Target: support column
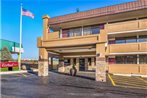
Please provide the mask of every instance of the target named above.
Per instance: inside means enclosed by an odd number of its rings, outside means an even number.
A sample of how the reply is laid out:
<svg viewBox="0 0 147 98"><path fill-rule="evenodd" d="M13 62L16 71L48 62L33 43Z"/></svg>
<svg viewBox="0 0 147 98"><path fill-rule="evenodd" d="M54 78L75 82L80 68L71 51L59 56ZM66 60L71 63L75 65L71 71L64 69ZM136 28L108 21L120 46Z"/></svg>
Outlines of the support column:
<svg viewBox="0 0 147 98"><path fill-rule="evenodd" d="M58 72L63 72L61 73L65 72L64 59L63 57L60 57L59 60Z"/></svg>
<svg viewBox="0 0 147 98"><path fill-rule="evenodd" d="M73 58L70 58L70 65L72 69L73 63Z"/></svg>
<svg viewBox="0 0 147 98"><path fill-rule="evenodd" d="M53 61L53 57L51 57L51 68L54 69Z"/></svg>
<svg viewBox="0 0 147 98"><path fill-rule="evenodd" d="M85 71L88 70L88 58L85 58Z"/></svg>
<svg viewBox="0 0 147 98"><path fill-rule="evenodd" d="M94 58L95 60L94 56L92 59L91 57L91 66L95 67L93 66L95 66L95 62Z"/></svg>
<svg viewBox="0 0 147 98"><path fill-rule="evenodd" d="M39 55L38 68L38 76L48 76L48 69L49 71L48 62L48 53L46 49L44 48L39 48Z"/></svg>
<svg viewBox="0 0 147 98"><path fill-rule="evenodd" d="M49 21L49 17L50 16L46 15L42 17L43 21L43 40L48 40L48 33L50 32L48 23Z"/></svg>
<svg viewBox="0 0 147 98"><path fill-rule="evenodd" d="M105 82L106 82L106 68L107 64L105 58L105 43L100 43L102 44L97 44L96 47L96 81Z"/></svg>
<svg viewBox="0 0 147 98"><path fill-rule="evenodd" d="M96 81L105 82L106 82L106 64L105 57L96 57Z"/></svg>
<svg viewBox="0 0 147 98"><path fill-rule="evenodd" d="M79 58L76 58L76 68L78 72L79 70Z"/></svg>

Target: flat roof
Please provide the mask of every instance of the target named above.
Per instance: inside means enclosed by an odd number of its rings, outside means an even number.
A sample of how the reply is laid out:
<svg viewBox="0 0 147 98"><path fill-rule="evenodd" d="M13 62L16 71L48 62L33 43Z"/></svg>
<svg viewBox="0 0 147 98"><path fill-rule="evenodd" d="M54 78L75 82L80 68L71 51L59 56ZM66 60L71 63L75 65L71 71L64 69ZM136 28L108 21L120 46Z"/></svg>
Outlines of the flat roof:
<svg viewBox="0 0 147 98"><path fill-rule="evenodd" d="M17 48L18 49L20 44L16 42L3 39L0 39L0 51L5 47L7 47L9 51L15 53L17 53L20 52L15 50ZM23 50L23 45L22 48ZM14 47L15 49L13 49Z"/></svg>
<svg viewBox="0 0 147 98"><path fill-rule="evenodd" d="M52 25L66 22L70 22L71 21L83 19L90 18L103 16L116 14L124 12L132 11L136 10L145 9L147 8L147 0L139 0L131 2L120 4L119 4L111 6L104 7L90 10L81 12L74 13L60 16L56 16L56 17L49 18L49 24Z"/></svg>

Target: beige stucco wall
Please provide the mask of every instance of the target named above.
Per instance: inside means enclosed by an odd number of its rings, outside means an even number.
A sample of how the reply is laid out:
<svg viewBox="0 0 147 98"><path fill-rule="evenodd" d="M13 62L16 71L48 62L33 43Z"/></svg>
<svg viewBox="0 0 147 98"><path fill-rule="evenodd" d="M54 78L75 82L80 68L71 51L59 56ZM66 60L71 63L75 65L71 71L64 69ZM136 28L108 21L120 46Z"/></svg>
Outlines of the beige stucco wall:
<svg viewBox="0 0 147 98"><path fill-rule="evenodd" d="M44 41L42 44L42 46L46 47L50 47L65 46L79 45L88 44L92 44L98 42L98 35L94 35L90 36L78 37L69 38L65 38L53 40Z"/></svg>
<svg viewBox="0 0 147 98"><path fill-rule="evenodd" d="M48 34L48 40L59 39L59 32L52 32Z"/></svg>
<svg viewBox="0 0 147 98"><path fill-rule="evenodd" d="M107 33L112 33L115 32L113 33L118 32L127 31L134 30L143 29L147 28L147 19L142 19L140 20L135 20L122 22L114 23L107 24L106 29L107 29Z"/></svg>
<svg viewBox="0 0 147 98"><path fill-rule="evenodd" d="M106 54L111 53L122 53L135 52L147 52L147 42L141 42L137 43L133 43L121 44L114 44L108 45L108 53Z"/></svg>
<svg viewBox="0 0 147 98"><path fill-rule="evenodd" d="M109 66L109 73L125 74L147 74L147 64L111 64L107 65Z"/></svg>

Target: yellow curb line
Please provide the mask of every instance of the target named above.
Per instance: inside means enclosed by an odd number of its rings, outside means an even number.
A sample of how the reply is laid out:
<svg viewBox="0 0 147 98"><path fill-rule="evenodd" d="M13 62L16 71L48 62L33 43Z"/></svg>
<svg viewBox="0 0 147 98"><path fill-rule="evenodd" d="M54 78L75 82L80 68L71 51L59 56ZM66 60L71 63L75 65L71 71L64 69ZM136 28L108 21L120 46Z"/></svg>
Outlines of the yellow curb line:
<svg viewBox="0 0 147 98"><path fill-rule="evenodd" d="M145 81L143 82L147 83L147 81L139 77L135 77L138 78L140 80Z"/></svg>
<svg viewBox="0 0 147 98"><path fill-rule="evenodd" d="M108 75L109 79L110 79L113 86L117 86L116 85L111 76L110 75L109 73Z"/></svg>

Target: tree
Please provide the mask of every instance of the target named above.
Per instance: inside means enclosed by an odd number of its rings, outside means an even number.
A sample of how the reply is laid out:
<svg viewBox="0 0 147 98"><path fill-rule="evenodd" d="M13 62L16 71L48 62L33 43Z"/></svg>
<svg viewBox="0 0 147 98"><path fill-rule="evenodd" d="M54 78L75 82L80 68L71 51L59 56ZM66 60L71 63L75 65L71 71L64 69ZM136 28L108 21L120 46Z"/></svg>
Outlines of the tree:
<svg viewBox="0 0 147 98"><path fill-rule="evenodd" d="M3 61L12 61L13 59L11 54L7 47L4 47L1 51L0 56L0 60Z"/></svg>

